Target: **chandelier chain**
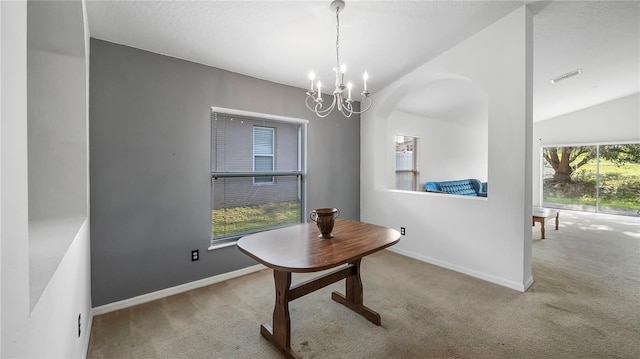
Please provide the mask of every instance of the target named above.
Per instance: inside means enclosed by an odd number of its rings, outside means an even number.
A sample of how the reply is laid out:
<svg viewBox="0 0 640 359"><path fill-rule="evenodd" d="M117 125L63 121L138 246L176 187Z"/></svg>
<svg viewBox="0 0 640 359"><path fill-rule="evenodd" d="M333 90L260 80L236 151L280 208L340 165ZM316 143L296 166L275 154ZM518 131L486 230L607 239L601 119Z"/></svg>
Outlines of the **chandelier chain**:
<svg viewBox="0 0 640 359"><path fill-rule="evenodd" d="M339 55L339 33L340 35L339 28L339 17L340 7L337 7L336 12L336 66L338 67L340 66Z"/></svg>

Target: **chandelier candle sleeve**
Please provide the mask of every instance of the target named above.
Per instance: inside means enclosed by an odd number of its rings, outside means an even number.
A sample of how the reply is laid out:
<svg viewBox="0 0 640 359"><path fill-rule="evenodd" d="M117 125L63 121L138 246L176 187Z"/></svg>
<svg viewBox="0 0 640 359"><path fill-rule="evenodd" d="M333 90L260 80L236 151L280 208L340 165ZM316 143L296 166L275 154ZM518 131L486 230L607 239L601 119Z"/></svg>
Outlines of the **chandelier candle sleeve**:
<svg viewBox="0 0 640 359"><path fill-rule="evenodd" d="M364 75L363 73L364 85L364 92L368 91L367 90L367 86L368 74L365 69Z"/></svg>

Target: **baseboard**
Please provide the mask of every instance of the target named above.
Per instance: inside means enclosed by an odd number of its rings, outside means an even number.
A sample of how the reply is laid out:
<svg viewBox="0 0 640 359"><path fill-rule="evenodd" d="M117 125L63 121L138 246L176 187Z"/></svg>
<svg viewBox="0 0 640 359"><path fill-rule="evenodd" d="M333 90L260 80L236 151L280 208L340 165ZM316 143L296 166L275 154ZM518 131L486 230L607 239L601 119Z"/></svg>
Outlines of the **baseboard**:
<svg viewBox="0 0 640 359"><path fill-rule="evenodd" d="M388 248L390 251L415 259L441 267L448 269L496 284L522 292L524 292L533 281L532 277L530 278L531 282L526 286L522 283L514 282L480 272L464 267L459 266L427 256L404 250L395 248Z"/></svg>
<svg viewBox="0 0 640 359"><path fill-rule="evenodd" d="M531 285L533 284L534 280L533 276L531 276L525 281L524 286L524 291L528 290Z"/></svg>
<svg viewBox="0 0 640 359"><path fill-rule="evenodd" d="M187 283L173 287L138 296L124 300L96 307L92 309L92 316L99 315L134 306L184 292L214 284L238 277L262 270L266 268L264 265L259 264L253 266L230 272L207 278Z"/></svg>

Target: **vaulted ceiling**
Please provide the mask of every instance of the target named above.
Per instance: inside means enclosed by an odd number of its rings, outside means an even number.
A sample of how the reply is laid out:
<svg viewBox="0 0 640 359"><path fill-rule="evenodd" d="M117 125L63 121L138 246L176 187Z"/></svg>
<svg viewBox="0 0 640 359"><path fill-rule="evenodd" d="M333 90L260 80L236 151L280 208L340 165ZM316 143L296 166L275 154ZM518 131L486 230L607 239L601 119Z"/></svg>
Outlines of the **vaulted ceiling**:
<svg viewBox="0 0 640 359"><path fill-rule="evenodd" d="M345 9L340 14L340 58L348 67L348 76L361 91L361 74L366 70L369 74L369 91L375 92L521 6L528 4L534 17L534 121L542 120L632 94L640 91L640 1L383 1L347 0ZM332 83L331 67L335 66L336 17L329 9L329 1L111 1L87 0L90 33L93 37L301 88L308 87L308 73L312 70L320 77ZM554 85L548 80L576 69L582 69L582 74Z"/></svg>

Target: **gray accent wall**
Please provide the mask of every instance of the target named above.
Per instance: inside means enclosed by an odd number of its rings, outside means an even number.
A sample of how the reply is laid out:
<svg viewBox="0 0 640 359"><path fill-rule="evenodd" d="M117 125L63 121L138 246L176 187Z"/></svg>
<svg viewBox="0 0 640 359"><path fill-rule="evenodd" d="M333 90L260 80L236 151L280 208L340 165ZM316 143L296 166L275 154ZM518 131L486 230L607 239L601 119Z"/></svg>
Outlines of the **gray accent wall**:
<svg viewBox="0 0 640 359"><path fill-rule="evenodd" d="M210 194L210 108L214 106L305 119L309 119L307 147L307 212L314 208L332 206L340 209L342 218L358 220L360 216L360 117L345 118L337 114L320 120L304 106L305 90L258 79L203 65L91 38L90 67L90 193L92 302L95 307L254 265L254 261L243 254L234 246L208 251L211 229ZM191 262L191 250L200 249L200 261Z"/></svg>

